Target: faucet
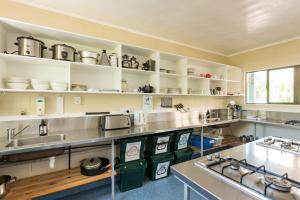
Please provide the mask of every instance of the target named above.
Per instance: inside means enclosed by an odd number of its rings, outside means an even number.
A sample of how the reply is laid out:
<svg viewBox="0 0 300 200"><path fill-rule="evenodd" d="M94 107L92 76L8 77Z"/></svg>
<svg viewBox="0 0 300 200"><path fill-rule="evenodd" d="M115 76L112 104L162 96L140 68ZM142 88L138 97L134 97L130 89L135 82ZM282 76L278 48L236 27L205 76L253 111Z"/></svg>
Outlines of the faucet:
<svg viewBox="0 0 300 200"><path fill-rule="evenodd" d="M27 129L27 128L31 127L31 124L27 124L29 125L26 125L23 129L16 133L15 132L15 128L11 128L7 129L7 137L9 142L13 141L17 135L21 133Z"/></svg>

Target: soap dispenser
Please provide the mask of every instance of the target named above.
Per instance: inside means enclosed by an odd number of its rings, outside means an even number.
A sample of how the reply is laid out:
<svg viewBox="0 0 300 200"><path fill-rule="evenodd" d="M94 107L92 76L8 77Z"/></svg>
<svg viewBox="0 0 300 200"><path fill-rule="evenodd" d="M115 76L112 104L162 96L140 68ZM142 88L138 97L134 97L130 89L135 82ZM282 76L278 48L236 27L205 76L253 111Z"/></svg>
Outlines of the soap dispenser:
<svg viewBox="0 0 300 200"><path fill-rule="evenodd" d="M46 136L48 133L48 128L46 123L45 120L42 120L40 125L39 126L39 135L42 136Z"/></svg>

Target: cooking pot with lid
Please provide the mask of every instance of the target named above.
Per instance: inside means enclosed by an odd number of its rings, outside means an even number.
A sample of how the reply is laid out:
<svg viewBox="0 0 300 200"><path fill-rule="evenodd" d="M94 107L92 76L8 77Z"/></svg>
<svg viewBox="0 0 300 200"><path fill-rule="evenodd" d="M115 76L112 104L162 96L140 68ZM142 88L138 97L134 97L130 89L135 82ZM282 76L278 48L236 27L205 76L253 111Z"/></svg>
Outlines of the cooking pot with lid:
<svg viewBox="0 0 300 200"><path fill-rule="evenodd" d="M97 64L99 58L99 54L95 52L84 50L83 51L79 51L80 59L82 63L89 64Z"/></svg>
<svg viewBox="0 0 300 200"><path fill-rule="evenodd" d="M7 184L15 181L16 179L16 177L12 177L8 175L1 175L0 178L0 199L4 197L7 193L8 192L7 188Z"/></svg>
<svg viewBox="0 0 300 200"><path fill-rule="evenodd" d="M17 37L17 42L14 44L18 46L18 54L24 56L38 57L41 58L43 57L43 50L48 48L43 44L45 43L40 40L36 39L31 36L19 36L21 37Z"/></svg>
<svg viewBox="0 0 300 200"><path fill-rule="evenodd" d="M81 174L85 175L86 176L93 176L98 175L102 173L103 173L108 170L110 166L109 164L109 160L106 158L99 157L95 157L93 158L85 159L83 160L80 168L81 168Z"/></svg>
<svg viewBox="0 0 300 200"><path fill-rule="evenodd" d="M55 44L48 50L52 51L53 55L52 58L58 60L74 61L73 62L75 61L75 54L77 54L76 50L75 48L65 44Z"/></svg>

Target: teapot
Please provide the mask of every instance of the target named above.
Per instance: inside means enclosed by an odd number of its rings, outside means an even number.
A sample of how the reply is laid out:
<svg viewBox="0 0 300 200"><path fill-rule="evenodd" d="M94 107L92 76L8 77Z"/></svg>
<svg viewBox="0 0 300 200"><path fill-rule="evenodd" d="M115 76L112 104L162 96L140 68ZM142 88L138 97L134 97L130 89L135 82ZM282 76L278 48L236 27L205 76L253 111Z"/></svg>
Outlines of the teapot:
<svg viewBox="0 0 300 200"><path fill-rule="evenodd" d="M150 85L146 85L142 87L139 87L139 90L138 88L139 92L148 93L153 93L154 91L154 87L149 84Z"/></svg>

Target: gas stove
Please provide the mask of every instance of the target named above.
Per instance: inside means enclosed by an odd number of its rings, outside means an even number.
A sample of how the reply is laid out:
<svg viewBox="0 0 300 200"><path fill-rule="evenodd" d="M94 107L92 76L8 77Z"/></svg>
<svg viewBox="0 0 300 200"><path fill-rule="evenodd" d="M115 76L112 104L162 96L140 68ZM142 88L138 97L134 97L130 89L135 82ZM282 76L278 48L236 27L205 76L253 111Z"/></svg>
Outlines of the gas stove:
<svg viewBox="0 0 300 200"><path fill-rule="evenodd" d="M257 145L269 148L280 150L292 153L300 154L300 142L298 141L291 140L289 139L285 139L271 136L266 138L256 143Z"/></svg>
<svg viewBox="0 0 300 200"><path fill-rule="evenodd" d="M217 157L217 155L214 159L208 158L204 161L199 161L195 163L196 166L207 169L217 175L228 183L231 183L242 190L242 191L247 192L252 196L254 196L258 199L265 199L288 200L300 200L300 183L290 179L287 174L280 175L267 170L264 165L260 166L255 166L248 163L246 159L241 160L237 160L233 158L227 157Z"/></svg>

